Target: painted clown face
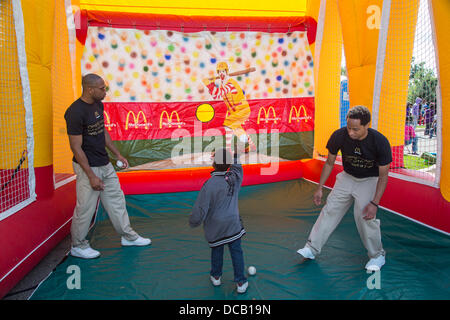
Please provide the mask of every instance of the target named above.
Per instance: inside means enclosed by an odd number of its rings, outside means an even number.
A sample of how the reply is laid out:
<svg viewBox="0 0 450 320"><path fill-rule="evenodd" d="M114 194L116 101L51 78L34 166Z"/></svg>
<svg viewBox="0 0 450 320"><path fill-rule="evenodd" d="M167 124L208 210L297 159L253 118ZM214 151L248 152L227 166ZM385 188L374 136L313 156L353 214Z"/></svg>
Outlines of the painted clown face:
<svg viewBox="0 0 450 320"><path fill-rule="evenodd" d="M217 66L217 73L221 81L224 82L228 75L228 65L224 62L219 62Z"/></svg>
<svg viewBox="0 0 450 320"><path fill-rule="evenodd" d="M226 78L228 74L227 70L225 69L220 69L218 70L217 71L218 75L221 81L224 81Z"/></svg>

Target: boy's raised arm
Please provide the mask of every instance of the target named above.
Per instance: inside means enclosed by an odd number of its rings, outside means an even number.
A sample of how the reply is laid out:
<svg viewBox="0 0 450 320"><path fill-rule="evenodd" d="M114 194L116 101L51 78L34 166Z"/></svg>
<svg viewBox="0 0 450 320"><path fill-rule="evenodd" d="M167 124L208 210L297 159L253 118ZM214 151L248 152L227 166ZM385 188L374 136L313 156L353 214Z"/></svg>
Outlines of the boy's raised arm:
<svg viewBox="0 0 450 320"><path fill-rule="evenodd" d="M233 156L233 162L229 170L230 172L235 174L239 179L242 179L243 177L243 169L239 159L239 154L235 152Z"/></svg>

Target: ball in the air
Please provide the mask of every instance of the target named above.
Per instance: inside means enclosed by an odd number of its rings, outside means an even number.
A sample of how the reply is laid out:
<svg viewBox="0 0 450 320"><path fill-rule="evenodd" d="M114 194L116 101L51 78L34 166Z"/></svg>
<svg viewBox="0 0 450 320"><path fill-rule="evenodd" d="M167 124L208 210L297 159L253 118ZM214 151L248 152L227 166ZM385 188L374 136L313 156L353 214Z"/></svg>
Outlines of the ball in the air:
<svg viewBox="0 0 450 320"><path fill-rule="evenodd" d="M255 275L256 273L256 268L254 266L250 266L249 268L248 266L248 274L251 275Z"/></svg>
<svg viewBox="0 0 450 320"><path fill-rule="evenodd" d="M116 165L117 167L121 168L125 165L124 164L122 161L118 160L117 159Z"/></svg>

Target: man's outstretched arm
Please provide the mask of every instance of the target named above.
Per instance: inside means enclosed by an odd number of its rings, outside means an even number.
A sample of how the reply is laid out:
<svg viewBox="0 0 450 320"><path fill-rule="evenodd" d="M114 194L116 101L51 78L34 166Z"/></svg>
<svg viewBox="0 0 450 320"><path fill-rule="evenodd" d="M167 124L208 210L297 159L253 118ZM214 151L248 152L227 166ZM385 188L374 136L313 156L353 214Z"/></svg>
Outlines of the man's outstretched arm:
<svg viewBox="0 0 450 320"><path fill-rule="evenodd" d="M313 200L316 205L320 205L321 204L322 194L322 189L325 183L329 177L333 169L337 154L335 155L329 153L326 161L322 169L322 170L317 191L314 194Z"/></svg>

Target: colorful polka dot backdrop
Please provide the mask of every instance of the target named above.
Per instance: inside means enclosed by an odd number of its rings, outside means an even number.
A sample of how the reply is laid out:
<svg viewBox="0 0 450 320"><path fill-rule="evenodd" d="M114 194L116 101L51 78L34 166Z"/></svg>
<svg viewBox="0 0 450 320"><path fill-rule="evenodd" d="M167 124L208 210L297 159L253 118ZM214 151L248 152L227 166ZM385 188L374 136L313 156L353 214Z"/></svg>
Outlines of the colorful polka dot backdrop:
<svg viewBox="0 0 450 320"><path fill-rule="evenodd" d="M97 73L108 81L108 90L105 102L141 102L206 101L212 99L201 80L216 76L216 64L222 61L228 63L230 73L255 67L255 71L235 77L245 93L247 99L268 99L288 97L310 97L314 95L313 80L313 61L308 42L306 32L276 33L250 32L210 32L186 33L162 30L139 30L90 27L81 63L82 74Z"/></svg>

